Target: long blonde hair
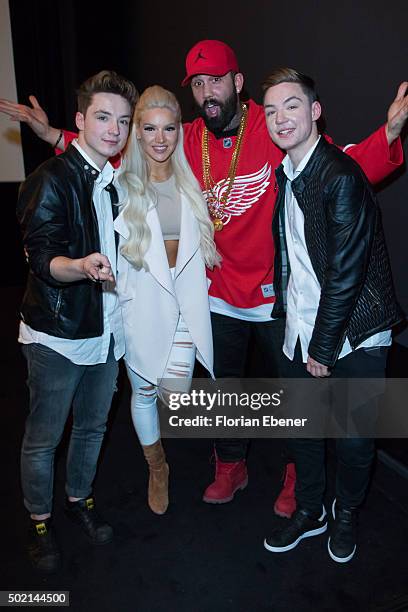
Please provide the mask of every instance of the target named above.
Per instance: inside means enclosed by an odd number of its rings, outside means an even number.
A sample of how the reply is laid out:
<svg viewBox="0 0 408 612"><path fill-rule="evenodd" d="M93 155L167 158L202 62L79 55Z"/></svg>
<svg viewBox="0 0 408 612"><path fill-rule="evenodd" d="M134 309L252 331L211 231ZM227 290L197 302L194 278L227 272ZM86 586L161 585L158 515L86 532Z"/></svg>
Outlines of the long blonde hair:
<svg viewBox="0 0 408 612"><path fill-rule="evenodd" d="M212 268L220 265L221 258L217 252L214 240L214 230L200 186L193 174L185 155L183 145L183 130L181 124L181 111L177 100L173 94L160 86L156 85L146 89L141 96L135 108L134 122L124 156L122 169L119 181L125 193L125 207L123 215L129 231L127 242L121 248L121 254L138 270L142 269L149 270L144 258L151 241L151 232L146 220L147 212L157 205L157 196L149 179L149 167L143 151L136 136L136 127L140 125L142 115L144 111L156 108L165 108L173 112L180 126L178 142L171 159L177 189L186 195L192 211L198 223L200 232L200 247L206 266Z"/></svg>

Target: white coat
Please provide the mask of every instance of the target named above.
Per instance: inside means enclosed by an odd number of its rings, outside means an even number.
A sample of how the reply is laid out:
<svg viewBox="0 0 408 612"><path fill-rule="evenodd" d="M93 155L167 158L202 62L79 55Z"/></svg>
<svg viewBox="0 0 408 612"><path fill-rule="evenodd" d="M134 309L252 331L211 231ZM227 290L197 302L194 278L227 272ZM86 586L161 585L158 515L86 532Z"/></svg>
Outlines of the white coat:
<svg viewBox="0 0 408 612"><path fill-rule="evenodd" d="M181 224L174 282L170 272L159 220L156 207L147 212L146 220L152 234L151 243L144 257L150 271L141 270L137 271L120 253L120 246L129 234L122 211L115 220L114 227L121 237L119 245L118 262L117 289L122 309L126 346L125 359L129 366L141 376L153 384L157 384L163 376L174 338L180 311L197 350L196 357L213 377L213 346L208 294L208 288L204 261L201 253L199 227L185 195L181 192Z"/></svg>

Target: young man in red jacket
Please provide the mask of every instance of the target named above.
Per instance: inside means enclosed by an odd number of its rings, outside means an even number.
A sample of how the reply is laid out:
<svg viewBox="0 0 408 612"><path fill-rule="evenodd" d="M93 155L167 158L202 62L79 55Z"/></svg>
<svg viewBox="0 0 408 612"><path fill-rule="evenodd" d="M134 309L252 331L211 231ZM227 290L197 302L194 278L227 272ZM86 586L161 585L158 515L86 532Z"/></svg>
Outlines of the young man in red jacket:
<svg viewBox="0 0 408 612"><path fill-rule="evenodd" d="M194 172L203 189L216 230L216 243L223 260L221 268L209 273L210 285L209 291L214 341L214 372L217 377L240 377L244 375L250 338L253 336L272 377L279 377L284 329L284 321L270 317L275 298L273 273L274 247L271 231L272 218L277 194L274 172L283 159L283 153L271 140L267 132L263 108L252 100L242 103L240 97L244 81L234 52L225 42L204 39L193 46L186 57L186 75L182 85L190 85L201 117L184 126L184 141L186 154ZM402 147L398 137L408 114L408 100L405 95L408 84L404 83L388 112L388 122L360 144L346 147L346 152L358 162L372 183L377 183L394 171L403 161ZM215 441L216 461L216 478L204 492L203 501L210 503L225 503L232 500L236 491L245 487L248 480L246 457L248 441L243 438ZM39 136L54 146L58 139L62 149L74 135L57 129L49 127L47 117L35 99L31 97L33 108L0 100L0 110L19 120L27 122ZM285 486L275 505L275 512L289 517L296 508L294 493L294 467L291 462L286 469Z"/></svg>

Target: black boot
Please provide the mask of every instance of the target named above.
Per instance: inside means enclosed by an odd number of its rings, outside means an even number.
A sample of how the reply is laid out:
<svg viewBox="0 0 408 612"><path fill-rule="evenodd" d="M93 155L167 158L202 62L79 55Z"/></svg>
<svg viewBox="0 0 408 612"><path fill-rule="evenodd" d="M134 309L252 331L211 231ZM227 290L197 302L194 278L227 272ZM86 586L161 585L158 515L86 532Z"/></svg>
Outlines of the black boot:
<svg viewBox="0 0 408 612"><path fill-rule="evenodd" d="M43 520L37 520L31 519L31 524L29 530L28 545L27 547L30 560L34 568L40 572L49 573L54 573L60 568L61 560L61 555L55 537L54 531L51 524L51 518Z"/></svg>
<svg viewBox="0 0 408 612"><path fill-rule="evenodd" d="M71 520L79 525L92 543L98 545L106 544L112 541L113 537L113 529L108 523L104 522L96 512L94 498L90 497L78 501L72 502L67 499L65 505L65 513Z"/></svg>

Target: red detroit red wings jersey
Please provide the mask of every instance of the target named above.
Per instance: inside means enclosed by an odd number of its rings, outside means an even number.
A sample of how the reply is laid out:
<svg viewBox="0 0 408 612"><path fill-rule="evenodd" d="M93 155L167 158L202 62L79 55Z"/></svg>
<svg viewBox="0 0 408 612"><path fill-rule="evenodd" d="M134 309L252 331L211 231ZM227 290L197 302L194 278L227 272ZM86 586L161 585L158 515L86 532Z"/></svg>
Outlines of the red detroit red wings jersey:
<svg viewBox="0 0 408 612"><path fill-rule="evenodd" d="M272 142L267 133L263 108L251 101L235 179L222 219L224 226L222 230L215 233L217 248L222 257L222 267L207 273L211 281L210 296L220 298L229 304L239 308L252 308L265 303L272 303L274 298L272 293L274 251L271 231L272 215L276 199L274 170L278 167L283 157L282 153ZM209 143L211 174L216 186L214 191L221 187L228 174L229 166L237 137L216 139L210 131ZM187 157L195 175L204 190L202 160L202 132L205 124L201 118L184 126L184 144Z"/></svg>

